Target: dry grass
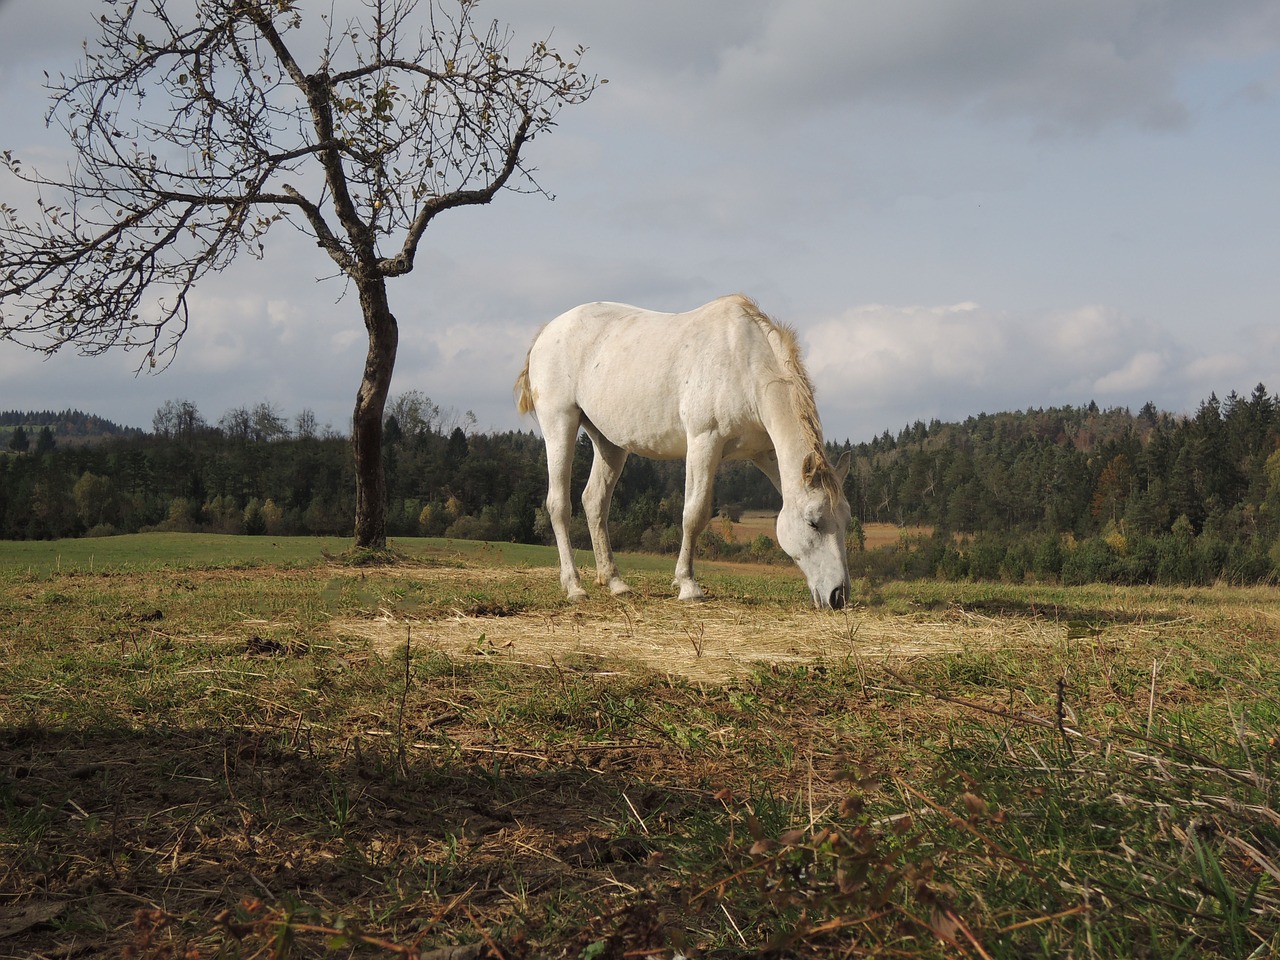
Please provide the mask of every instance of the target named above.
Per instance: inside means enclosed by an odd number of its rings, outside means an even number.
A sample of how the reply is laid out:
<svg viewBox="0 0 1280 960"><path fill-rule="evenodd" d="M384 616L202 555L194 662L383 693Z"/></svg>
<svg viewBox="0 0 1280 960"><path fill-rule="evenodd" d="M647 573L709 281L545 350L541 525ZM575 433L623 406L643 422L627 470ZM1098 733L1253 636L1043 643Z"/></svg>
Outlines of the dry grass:
<svg viewBox="0 0 1280 960"><path fill-rule="evenodd" d="M887 523L869 523L862 526L866 541L865 545L868 550L897 544L905 537L930 536L933 528L919 526L905 527ZM739 522L731 524L733 542L748 543L762 534L776 540L776 513L768 511L745 511ZM717 519L712 525L712 530L721 531L723 522Z"/></svg>
<svg viewBox="0 0 1280 960"><path fill-rule="evenodd" d="M650 672L697 681L720 682L744 678L756 671L859 658L904 662L919 657L973 650L1041 650L1065 640L1067 625L1039 618L1001 619L956 609L903 616L864 608L822 613L794 604L753 604L734 599L712 600L692 605L667 597L640 596L535 612L503 610L476 615L460 608L429 619L398 615L385 609L376 614L334 620L334 634L360 637L384 655L400 650L411 635L414 652L436 652L450 657L493 656L513 665L545 667L569 661L598 663L603 671L639 676ZM556 582L555 568L535 568L505 573L507 586ZM475 585L474 572L430 571L432 579Z"/></svg>
<svg viewBox="0 0 1280 960"><path fill-rule="evenodd" d="M353 568L322 561L217 569L188 566L11 568L0 575L0 956L51 957L337 957L510 957L754 957L772 941L788 956L1053 957L1263 957L1280 948L1280 818L1273 769L1280 760L1280 600L1270 590L1160 590L920 583L862 587L858 605L841 614L809 611L794 570L705 565L711 601L689 606L670 599L668 562L628 558L635 595L565 603L547 552L448 554L434 543L419 562Z"/></svg>

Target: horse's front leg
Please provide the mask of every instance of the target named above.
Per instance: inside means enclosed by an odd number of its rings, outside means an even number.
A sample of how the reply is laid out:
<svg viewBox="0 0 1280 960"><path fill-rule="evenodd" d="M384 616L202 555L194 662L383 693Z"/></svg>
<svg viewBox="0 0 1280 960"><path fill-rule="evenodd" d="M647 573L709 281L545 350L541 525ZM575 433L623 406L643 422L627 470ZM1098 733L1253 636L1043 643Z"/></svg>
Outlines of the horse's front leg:
<svg viewBox="0 0 1280 960"><path fill-rule="evenodd" d="M709 522L711 515L715 473L721 457L722 443L717 437L705 435L689 438L686 467L685 495L681 549L677 562L673 586L678 587L680 600L698 600L703 598L704 593L694 577L693 558L696 539Z"/></svg>

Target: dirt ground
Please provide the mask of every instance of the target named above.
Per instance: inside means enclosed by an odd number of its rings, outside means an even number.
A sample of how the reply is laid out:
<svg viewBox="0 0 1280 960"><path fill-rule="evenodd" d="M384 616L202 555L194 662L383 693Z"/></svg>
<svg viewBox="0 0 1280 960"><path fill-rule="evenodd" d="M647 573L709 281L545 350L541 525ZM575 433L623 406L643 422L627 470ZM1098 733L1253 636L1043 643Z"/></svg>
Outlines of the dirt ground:
<svg viewBox="0 0 1280 960"><path fill-rule="evenodd" d="M938 611L931 615L883 617L860 609L820 612L804 607L756 606L734 600L712 600L691 604L673 598L601 599L563 612L476 616L458 610L453 616L419 620L382 611L377 617L336 619L335 634L366 638L383 654L403 647L408 637L415 653L435 650L452 657L472 655L503 658L513 663L552 668L566 662L596 661L601 672L626 672L633 666L694 680L721 681L745 675L761 665L781 667L851 658L911 657L975 648L1042 646L1059 640L1067 628L1052 621L995 619L964 611ZM517 594L522 580L533 586L556 580L557 571L551 567L501 571ZM441 570L433 576L472 578L477 571Z"/></svg>

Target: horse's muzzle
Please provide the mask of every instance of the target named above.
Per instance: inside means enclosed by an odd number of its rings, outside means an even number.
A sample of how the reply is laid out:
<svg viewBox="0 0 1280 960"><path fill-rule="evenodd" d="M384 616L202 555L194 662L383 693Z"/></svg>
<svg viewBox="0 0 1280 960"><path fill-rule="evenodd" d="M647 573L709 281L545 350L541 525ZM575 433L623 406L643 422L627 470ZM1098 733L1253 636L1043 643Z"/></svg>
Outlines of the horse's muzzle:
<svg viewBox="0 0 1280 960"><path fill-rule="evenodd" d="M829 600L831 609L836 610L842 610L848 599L848 589L844 584L834 589L831 593Z"/></svg>

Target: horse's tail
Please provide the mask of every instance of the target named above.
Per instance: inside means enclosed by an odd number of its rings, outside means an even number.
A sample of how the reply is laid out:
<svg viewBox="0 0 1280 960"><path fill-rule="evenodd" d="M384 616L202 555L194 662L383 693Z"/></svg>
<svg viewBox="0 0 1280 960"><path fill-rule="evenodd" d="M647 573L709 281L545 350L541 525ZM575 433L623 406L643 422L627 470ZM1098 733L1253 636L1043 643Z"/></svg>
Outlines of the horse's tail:
<svg viewBox="0 0 1280 960"><path fill-rule="evenodd" d="M527 355L524 367L518 376L514 384L515 402L517 410L522 416L534 412L534 402L529 377L529 363Z"/></svg>

